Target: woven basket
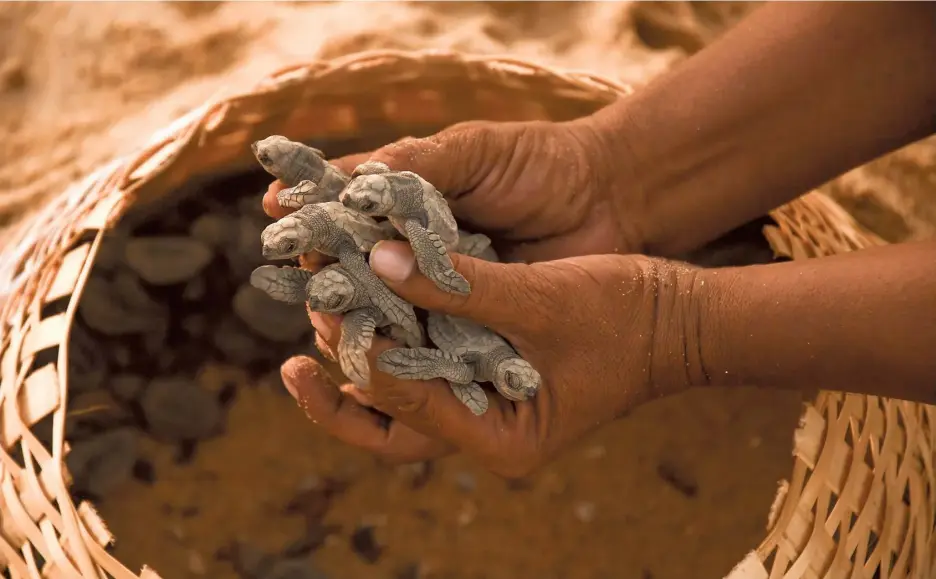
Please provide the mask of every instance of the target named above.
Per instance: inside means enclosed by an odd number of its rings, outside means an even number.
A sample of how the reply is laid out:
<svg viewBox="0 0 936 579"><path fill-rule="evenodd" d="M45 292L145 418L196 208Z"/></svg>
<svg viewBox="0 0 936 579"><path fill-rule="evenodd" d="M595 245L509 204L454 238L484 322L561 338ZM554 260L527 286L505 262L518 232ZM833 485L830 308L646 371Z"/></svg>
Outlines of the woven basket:
<svg viewBox="0 0 936 579"><path fill-rule="evenodd" d="M74 504L69 497L64 425L68 386L64 375L70 326L103 233L115 224L130 206L163 197L191 179L254 167L248 143L275 133L301 140L351 139L382 134L422 135L462 120L562 120L584 115L632 91L628 87L584 73L556 71L519 60L431 52L370 52L283 69L265 78L250 91L204 105L156 134L145 147L109 164L73 186L16 231L0 262L0 444L2 451L0 490L0 560L10 577L157 577L150 569L135 575L104 550L112 537L90 503ZM924 578L934 576L934 517L936 510L933 451L936 440L936 414L930 406L872 397L822 392L807 409L795 436L793 471L770 510L766 539L728 575L732 579L820 577L839 578ZM777 255L799 260L845 252L884 243L862 229L831 199L813 192L771 213L777 225L765 227L764 234ZM30 429L50 413L54 419L53 445L47 448ZM36 354L57 346L57 363L31 370ZM18 446L25 460L21 464L13 455Z"/></svg>

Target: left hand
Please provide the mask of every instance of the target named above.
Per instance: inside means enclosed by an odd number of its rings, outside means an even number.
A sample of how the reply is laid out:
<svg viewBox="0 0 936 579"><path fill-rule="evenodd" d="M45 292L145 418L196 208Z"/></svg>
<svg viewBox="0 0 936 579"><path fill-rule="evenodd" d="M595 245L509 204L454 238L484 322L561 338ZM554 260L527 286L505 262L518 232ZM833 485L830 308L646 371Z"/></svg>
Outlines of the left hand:
<svg viewBox="0 0 936 579"><path fill-rule="evenodd" d="M371 253L371 266L393 291L417 307L471 319L503 335L542 375L542 387L533 399L515 403L489 391L490 408L482 417L475 416L457 400L443 380L403 381L376 370L375 356L395 343L378 337L370 354L371 382L365 393L348 384L339 391L313 359L297 356L283 365L284 382L310 417L334 437L371 451L395 463L435 458L457 449L474 456L493 472L507 477L525 476L574 440L648 400L686 388L687 366L686 321L696 319L683 295L695 278L691 268L641 256L602 255L578 257L530 265L487 262L452 253L454 267L471 282L472 292L466 297L443 292L417 271L411 249L405 242L380 242ZM340 336L340 317L313 314L313 323L333 352ZM389 425L367 406L371 406L391 417Z"/></svg>

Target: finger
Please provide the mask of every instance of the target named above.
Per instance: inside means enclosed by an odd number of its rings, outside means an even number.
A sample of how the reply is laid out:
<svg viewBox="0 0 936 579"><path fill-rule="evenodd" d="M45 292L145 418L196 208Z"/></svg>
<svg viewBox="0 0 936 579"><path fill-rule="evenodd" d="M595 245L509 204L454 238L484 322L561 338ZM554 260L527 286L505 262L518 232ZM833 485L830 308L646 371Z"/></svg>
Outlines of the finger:
<svg viewBox="0 0 936 579"><path fill-rule="evenodd" d="M326 266L338 262L337 258L336 258L314 251L299 255L299 264L301 268L314 272L317 272Z"/></svg>
<svg viewBox="0 0 936 579"><path fill-rule="evenodd" d="M279 219L293 212L294 210L280 206L277 197L278 192L288 187L279 180L275 180L269 185L267 190L263 197L262 204L265 213L270 217L274 219Z"/></svg>
<svg viewBox="0 0 936 579"><path fill-rule="evenodd" d="M438 133L425 138L404 139L378 149L369 157L369 161L383 162L392 169L413 171L432 184L446 195L454 195L474 189L491 173L491 168L499 166L503 159L505 146L503 136L496 128L498 124L487 121L469 121L451 126Z"/></svg>
<svg viewBox="0 0 936 579"><path fill-rule="evenodd" d="M345 394L354 398L357 402L363 406L371 408L374 407L374 402L371 396L356 386L352 383L347 383L340 386L340 391Z"/></svg>
<svg viewBox="0 0 936 579"><path fill-rule="evenodd" d="M340 338L340 327L343 320L343 316L310 311L307 304L307 311L311 322L316 331L317 337L324 341L333 354L337 352L338 345Z"/></svg>
<svg viewBox="0 0 936 579"><path fill-rule="evenodd" d="M367 394L374 407L389 415L394 419L431 438L441 439L454 446L485 461L492 461L503 452L516 424L516 416L512 404L504 398L488 393L489 409L481 416L474 415L453 393L448 383L441 379L417 380L402 380L379 370L377 359L380 353L398 346L388 339L377 336L367 358L372 372Z"/></svg>
<svg viewBox="0 0 936 579"><path fill-rule="evenodd" d="M335 353L327 342L318 331L316 331L314 344L316 348L325 359L333 363L339 363Z"/></svg>
<svg viewBox="0 0 936 579"><path fill-rule="evenodd" d="M432 439L413 430L402 423L392 421L387 428L379 414L360 405L353 398L343 395L322 367L312 359L304 356L290 358L282 367L281 372L284 383L308 417L330 435L346 443L372 452L389 461L405 463L433 459L450 453L452 448L441 441Z"/></svg>
<svg viewBox="0 0 936 579"><path fill-rule="evenodd" d="M371 158L375 151L368 151L368 152L352 154L328 161L333 165L348 174L352 173L357 166L366 162ZM413 136L405 136L394 142L397 143L413 139Z"/></svg>
<svg viewBox="0 0 936 579"><path fill-rule="evenodd" d="M517 327L530 327L543 320L543 312L549 312L542 303L549 283L532 266L491 262L449 252L454 268L470 283L470 293L466 296L441 290L418 270L412 250L408 243L399 241L379 241L372 250L369 259L372 270L400 297L420 308L468 318L497 330L509 331Z"/></svg>
<svg viewBox="0 0 936 579"><path fill-rule="evenodd" d="M345 173L350 175L357 166L367 161L373 153L372 151L369 152L352 154L328 161L328 162Z"/></svg>

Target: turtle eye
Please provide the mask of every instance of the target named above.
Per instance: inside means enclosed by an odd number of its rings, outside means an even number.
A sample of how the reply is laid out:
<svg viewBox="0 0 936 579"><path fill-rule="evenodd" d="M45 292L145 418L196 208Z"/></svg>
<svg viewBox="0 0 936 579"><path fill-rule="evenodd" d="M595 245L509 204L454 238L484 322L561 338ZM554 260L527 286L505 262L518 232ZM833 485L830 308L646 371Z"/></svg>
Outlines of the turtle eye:
<svg viewBox="0 0 936 579"><path fill-rule="evenodd" d="M366 200L361 203L361 210L367 212L374 210L376 205L373 201L367 200Z"/></svg>
<svg viewBox="0 0 936 579"><path fill-rule="evenodd" d="M294 240L287 240L283 245L283 251L287 253L290 253L294 251L296 245Z"/></svg>

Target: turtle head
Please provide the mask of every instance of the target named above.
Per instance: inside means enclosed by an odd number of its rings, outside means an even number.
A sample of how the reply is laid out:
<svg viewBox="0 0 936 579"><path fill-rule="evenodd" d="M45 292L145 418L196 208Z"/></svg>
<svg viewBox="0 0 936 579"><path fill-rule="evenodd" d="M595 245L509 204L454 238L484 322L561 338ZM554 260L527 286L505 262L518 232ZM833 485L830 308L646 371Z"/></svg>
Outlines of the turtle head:
<svg viewBox="0 0 936 579"><path fill-rule="evenodd" d="M264 169L272 175L280 175L284 174L291 159L290 149L297 144L279 135L274 135L255 142L251 144L251 148L257 160Z"/></svg>
<svg viewBox="0 0 936 579"><path fill-rule="evenodd" d="M287 216L265 227L261 234L262 254L265 259L288 259L310 251L314 246L314 234L309 228L305 227L293 216Z"/></svg>
<svg viewBox="0 0 936 579"><path fill-rule="evenodd" d="M339 196L339 200L344 206L370 216L385 216L389 214L394 205L390 182L385 175L377 174L365 174L353 178Z"/></svg>
<svg viewBox="0 0 936 579"><path fill-rule="evenodd" d="M307 303L311 311L332 314L342 314L350 309L355 293L355 286L345 273L332 267L321 270L312 277L306 289Z"/></svg>
<svg viewBox="0 0 936 579"><path fill-rule="evenodd" d="M516 401L527 400L536 394L541 382L541 375L527 362L518 356L505 359L498 364L494 371L493 382L498 391L506 398Z"/></svg>

